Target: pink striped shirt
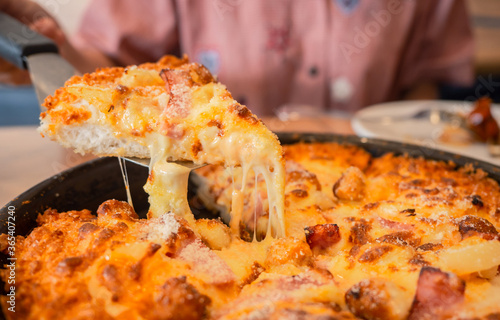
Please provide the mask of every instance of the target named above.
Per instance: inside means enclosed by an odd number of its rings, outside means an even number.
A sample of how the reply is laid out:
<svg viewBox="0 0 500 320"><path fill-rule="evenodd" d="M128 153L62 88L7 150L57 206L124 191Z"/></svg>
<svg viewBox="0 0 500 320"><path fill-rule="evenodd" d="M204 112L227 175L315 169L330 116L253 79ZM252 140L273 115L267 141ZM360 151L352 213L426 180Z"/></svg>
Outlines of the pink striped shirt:
<svg viewBox="0 0 500 320"><path fill-rule="evenodd" d="M218 0L93 0L85 14L75 42L77 46L92 46L107 54L120 64L134 64L156 60L165 54L188 54L192 60L203 63L227 86L235 98L259 115L270 115L278 107L287 103L311 105L319 109L353 112L368 105L401 98L405 91L422 82L448 83L466 85L472 80L473 39L465 5L463 0Z"/></svg>

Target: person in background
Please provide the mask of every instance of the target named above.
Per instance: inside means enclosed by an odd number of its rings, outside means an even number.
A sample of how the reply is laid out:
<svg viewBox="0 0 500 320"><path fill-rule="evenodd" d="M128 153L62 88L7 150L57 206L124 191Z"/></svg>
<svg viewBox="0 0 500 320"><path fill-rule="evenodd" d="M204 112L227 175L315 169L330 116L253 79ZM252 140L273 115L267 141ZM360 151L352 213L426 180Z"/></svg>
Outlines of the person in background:
<svg viewBox="0 0 500 320"><path fill-rule="evenodd" d="M156 60L165 54L188 55L191 60L202 63L226 85L235 98L260 116L273 114L278 107L286 104L309 105L319 111L339 111L352 113L371 104L402 99L436 99L439 84L468 85L472 83L473 36L464 0L375 0L286 0L280 1L258 0L151 0L145 1L123 0L92 0L83 18L80 29L71 43L64 37L60 44L62 54L81 71L88 72L100 66L136 64ZM48 35L60 35L57 29Z"/></svg>

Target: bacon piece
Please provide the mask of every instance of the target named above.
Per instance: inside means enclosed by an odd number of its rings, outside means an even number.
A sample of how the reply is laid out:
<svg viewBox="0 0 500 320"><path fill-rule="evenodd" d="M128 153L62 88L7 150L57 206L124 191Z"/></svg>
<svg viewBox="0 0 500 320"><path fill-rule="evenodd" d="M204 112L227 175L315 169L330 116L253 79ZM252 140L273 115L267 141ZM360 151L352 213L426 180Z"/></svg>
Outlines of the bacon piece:
<svg viewBox="0 0 500 320"><path fill-rule="evenodd" d="M320 225L310 226L305 228L306 241L314 254L318 254L324 251L341 240L341 235L339 231L339 227L335 224L324 224Z"/></svg>
<svg viewBox="0 0 500 320"><path fill-rule="evenodd" d="M190 99L191 97L191 88L207 84L215 81L211 74L204 66L195 63L191 63L176 69L163 69L160 73L160 75L165 82L165 88L170 97L169 101L162 115L166 118L185 118L189 114L191 103Z"/></svg>
<svg viewBox="0 0 500 320"><path fill-rule="evenodd" d="M459 231L462 236L462 239L477 235L487 240L492 240L498 237L499 234L494 225L489 221L483 218L475 216L468 215L463 217L458 223L459 227Z"/></svg>
<svg viewBox="0 0 500 320"><path fill-rule="evenodd" d="M465 282L452 273L444 272L437 268L431 267L422 267L417 285L417 289L408 319L410 320L445 319L452 316L457 306L461 304L464 300Z"/></svg>
<svg viewBox="0 0 500 320"><path fill-rule="evenodd" d="M191 77L188 70L176 69L164 69L160 71L160 75L165 82L166 86L166 89L169 94L172 94L172 88L177 85L181 86L181 85L189 87L193 86L194 82Z"/></svg>
<svg viewBox="0 0 500 320"><path fill-rule="evenodd" d="M382 227L390 229L405 231L413 230L414 229L414 225L396 221L391 220L379 217L378 220Z"/></svg>
<svg viewBox="0 0 500 320"><path fill-rule="evenodd" d="M176 85L181 85L189 87L197 86L201 86L207 84L211 82L215 82L215 80L207 68L200 64L196 63L192 63L188 64L184 64L179 68L172 69L168 68L161 70L160 75L166 84L167 93L171 93L171 89Z"/></svg>
<svg viewBox="0 0 500 320"><path fill-rule="evenodd" d="M351 200L349 201L360 200L364 196L365 184L365 177L363 173L359 168L355 167L349 167L344 171L342 175L339 179L333 186L333 192L336 197L342 200Z"/></svg>
<svg viewBox="0 0 500 320"><path fill-rule="evenodd" d="M163 111L162 116L167 123L166 119L178 118L182 119L186 118L189 114L191 103L191 94L190 89L193 84L191 80L187 78L188 74L186 70L178 70L166 69L161 71L161 78L165 81L167 93L169 94L170 98L167 105Z"/></svg>

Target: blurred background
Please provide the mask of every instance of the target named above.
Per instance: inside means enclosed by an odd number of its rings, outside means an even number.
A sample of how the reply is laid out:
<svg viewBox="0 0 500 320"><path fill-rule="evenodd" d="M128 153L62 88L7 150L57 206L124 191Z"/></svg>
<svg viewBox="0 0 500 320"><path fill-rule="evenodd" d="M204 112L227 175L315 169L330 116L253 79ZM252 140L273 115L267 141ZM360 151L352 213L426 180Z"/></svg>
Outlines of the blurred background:
<svg viewBox="0 0 500 320"><path fill-rule="evenodd" d="M440 98L447 100L466 100L470 97L476 97L478 88L484 92L485 87L494 102L500 102L500 0L468 0L471 21L473 26L476 40L475 65L476 80L474 85L466 88L446 86L440 87ZM0 126L31 125L38 123L39 107L32 87L28 85L18 85L14 86L2 84L0 78ZM56 17L64 30L69 37L76 32L81 19L81 15L88 4L89 0L36 0Z"/></svg>
<svg viewBox="0 0 500 320"><path fill-rule="evenodd" d="M469 8L471 22L474 29L474 34L476 42L475 61L476 83L470 88L461 88L445 87L441 88L441 98L449 100L464 100L471 96L476 96L475 92L478 86L484 86L484 81L497 83L490 88L490 96L496 103L500 102L500 1L496 0L467 0Z"/></svg>

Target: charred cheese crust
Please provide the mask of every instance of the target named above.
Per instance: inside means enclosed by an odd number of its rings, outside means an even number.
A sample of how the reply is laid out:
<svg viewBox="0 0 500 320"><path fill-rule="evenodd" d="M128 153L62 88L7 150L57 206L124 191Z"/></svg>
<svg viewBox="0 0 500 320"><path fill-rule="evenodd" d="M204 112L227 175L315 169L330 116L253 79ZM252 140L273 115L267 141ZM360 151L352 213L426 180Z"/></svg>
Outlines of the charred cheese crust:
<svg viewBox="0 0 500 320"><path fill-rule="evenodd" d="M284 236L283 213L284 165L282 149L276 136L244 106L235 101L225 87L216 81L204 66L167 55L156 63L150 63L124 68L107 68L82 76L73 77L51 97L47 98L44 105L48 110L41 115L40 133L80 153L92 153L99 156L125 156L151 158L151 173L145 190L150 194L151 216L158 216L166 212L172 211L193 223L186 197L188 171L179 166L166 163L167 160L185 160L200 164L222 164L229 168L241 167L243 172L255 172L262 175L273 188L269 188L269 198L272 203L270 230L276 236ZM242 206L235 206L232 214L233 224L238 227L240 219L237 209ZM244 186L246 182L234 181L236 185ZM235 204L238 195L235 191Z"/></svg>
<svg viewBox="0 0 500 320"><path fill-rule="evenodd" d="M169 214L148 220L139 220L128 204L116 201L105 202L94 217L89 211L60 213L49 210L38 221L40 225L26 238L18 237L16 247L18 262L16 285L18 313L23 319L60 318L139 319L281 319L296 318L319 319L494 319L500 315L500 294L499 185L480 170L471 167L457 168L454 164L392 155L374 158L360 148L335 144L298 144L284 147L287 173L286 212L287 236L279 239L267 238L259 242L247 242L230 234L228 227L218 221L201 220L196 223L197 233L182 219ZM218 205L230 207L228 200L220 201L231 187L230 176L223 168L206 167L198 170ZM250 199L251 187L242 193L245 199ZM336 197L335 189L345 195L352 189L350 196ZM265 199L262 195L259 210L265 210ZM248 200L244 210L255 210ZM257 180L257 189L264 187L264 182Z"/></svg>

